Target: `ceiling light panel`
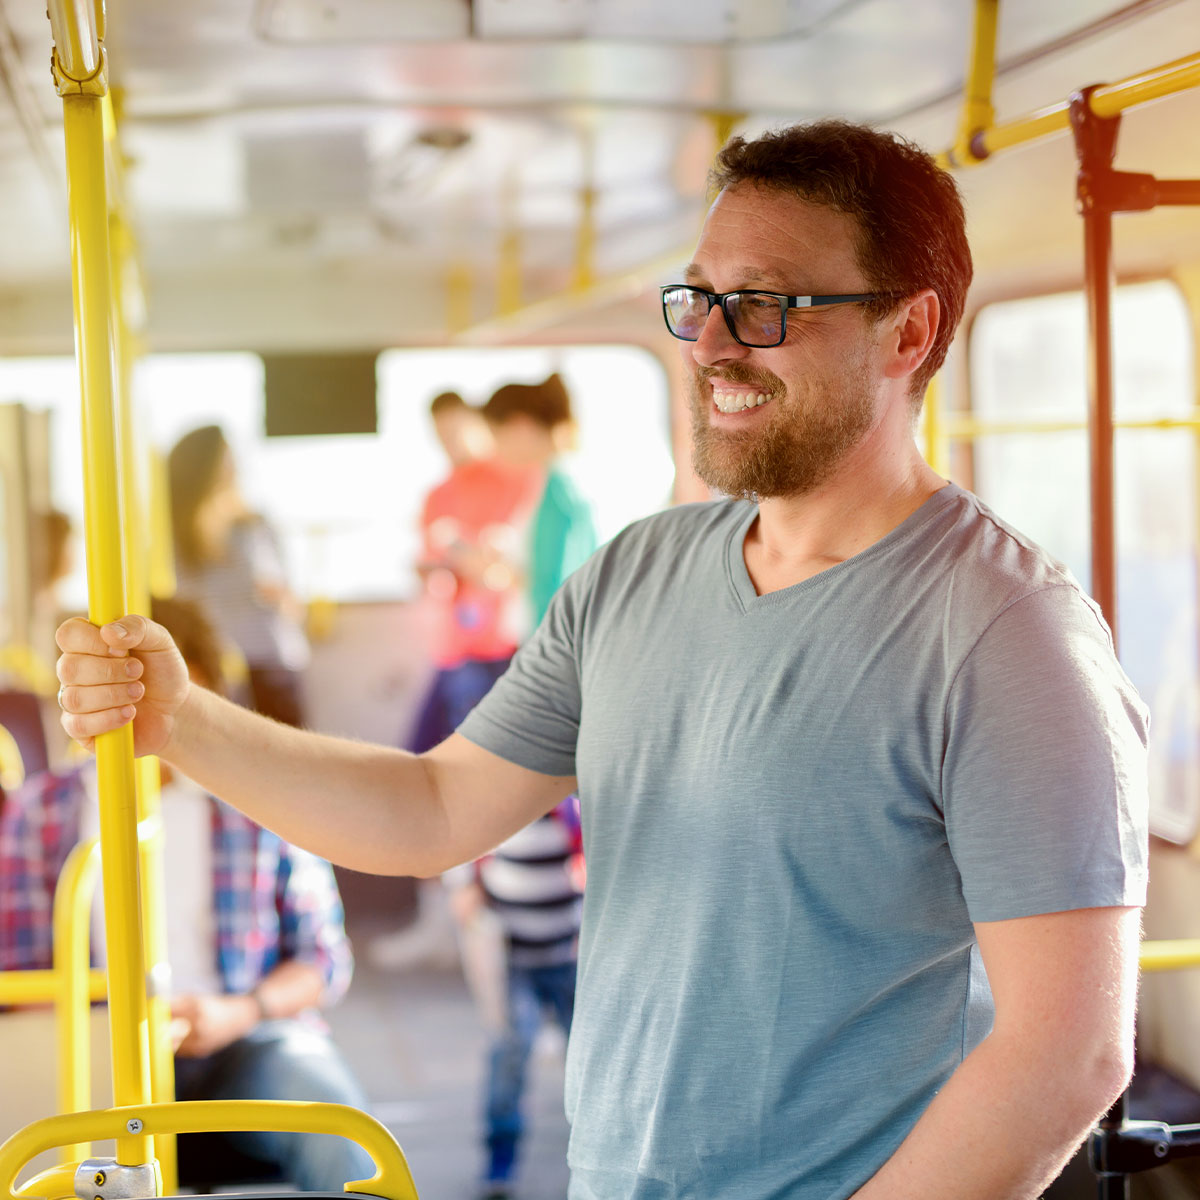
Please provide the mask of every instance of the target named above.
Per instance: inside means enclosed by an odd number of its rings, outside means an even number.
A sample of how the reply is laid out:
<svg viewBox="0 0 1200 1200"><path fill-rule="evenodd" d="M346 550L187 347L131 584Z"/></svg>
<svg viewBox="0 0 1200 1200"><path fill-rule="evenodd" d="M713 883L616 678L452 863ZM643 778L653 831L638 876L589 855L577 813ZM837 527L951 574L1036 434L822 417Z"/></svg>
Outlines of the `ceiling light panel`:
<svg viewBox="0 0 1200 1200"><path fill-rule="evenodd" d="M370 43L411 40L459 40L470 35L470 8L468 0L259 0L255 25L260 35L268 40L297 43L319 43L342 42Z"/></svg>

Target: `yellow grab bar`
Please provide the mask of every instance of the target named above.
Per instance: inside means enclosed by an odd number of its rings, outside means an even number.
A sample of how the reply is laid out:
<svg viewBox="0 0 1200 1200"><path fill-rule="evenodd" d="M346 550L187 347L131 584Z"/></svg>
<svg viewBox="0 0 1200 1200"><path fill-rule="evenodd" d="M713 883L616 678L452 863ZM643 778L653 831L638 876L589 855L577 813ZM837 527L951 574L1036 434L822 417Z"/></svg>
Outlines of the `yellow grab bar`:
<svg viewBox="0 0 1200 1200"><path fill-rule="evenodd" d="M190 1101L115 1108L44 1118L16 1132L0 1148L0 1195L11 1200L27 1200L33 1194L56 1200L75 1195L73 1184L55 1196L51 1184L63 1182L63 1168L43 1173L38 1191L31 1191L32 1180L20 1190L15 1189L16 1174L36 1155L68 1142L95 1141L117 1137L136 1129L141 1134L253 1131L320 1133L346 1137L363 1147L373 1158L377 1170L370 1179L346 1182L345 1191L380 1196L390 1200L419 1200L405 1155L391 1133L379 1121L350 1106L309 1102L232 1100L228 1101Z"/></svg>
<svg viewBox="0 0 1200 1200"><path fill-rule="evenodd" d="M1140 967L1143 972L1172 970L1190 967L1200 966L1200 938L1148 941L1142 943L1139 956Z"/></svg>

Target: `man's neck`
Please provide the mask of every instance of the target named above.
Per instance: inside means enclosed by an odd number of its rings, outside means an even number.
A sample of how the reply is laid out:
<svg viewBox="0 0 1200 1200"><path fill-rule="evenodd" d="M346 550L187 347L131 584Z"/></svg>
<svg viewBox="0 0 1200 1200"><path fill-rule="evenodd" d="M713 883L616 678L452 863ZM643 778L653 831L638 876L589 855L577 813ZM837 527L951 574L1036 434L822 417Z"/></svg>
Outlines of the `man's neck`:
<svg viewBox="0 0 1200 1200"><path fill-rule="evenodd" d="M798 496L766 498L759 503L759 515L746 536L743 557L758 594L780 590L814 576L862 552L891 532L947 482L933 472L910 441L905 449L882 459L868 446L857 448L830 479L814 490Z"/></svg>

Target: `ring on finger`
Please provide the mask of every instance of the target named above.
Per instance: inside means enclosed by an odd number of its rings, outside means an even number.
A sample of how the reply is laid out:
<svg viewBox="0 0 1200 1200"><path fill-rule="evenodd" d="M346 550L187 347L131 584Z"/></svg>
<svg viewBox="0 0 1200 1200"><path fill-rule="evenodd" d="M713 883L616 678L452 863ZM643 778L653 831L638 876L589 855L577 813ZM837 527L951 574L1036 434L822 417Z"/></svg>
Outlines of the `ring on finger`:
<svg viewBox="0 0 1200 1200"><path fill-rule="evenodd" d="M56 699L59 708L65 711L63 700L66 684L61 684L57 692Z"/></svg>

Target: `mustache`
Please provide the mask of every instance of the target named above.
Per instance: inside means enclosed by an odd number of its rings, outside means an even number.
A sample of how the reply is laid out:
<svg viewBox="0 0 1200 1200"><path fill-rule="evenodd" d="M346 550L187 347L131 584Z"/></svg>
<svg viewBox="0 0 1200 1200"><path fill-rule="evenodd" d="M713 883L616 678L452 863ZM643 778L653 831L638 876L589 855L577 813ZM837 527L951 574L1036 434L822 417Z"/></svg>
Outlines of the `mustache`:
<svg viewBox="0 0 1200 1200"><path fill-rule="evenodd" d="M720 368L701 366L697 366L696 373L698 379L705 382L717 377L729 383L756 387L765 392L774 392L782 390L783 385L779 377L768 371L758 370L733 361Z"/></svg>

